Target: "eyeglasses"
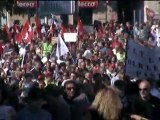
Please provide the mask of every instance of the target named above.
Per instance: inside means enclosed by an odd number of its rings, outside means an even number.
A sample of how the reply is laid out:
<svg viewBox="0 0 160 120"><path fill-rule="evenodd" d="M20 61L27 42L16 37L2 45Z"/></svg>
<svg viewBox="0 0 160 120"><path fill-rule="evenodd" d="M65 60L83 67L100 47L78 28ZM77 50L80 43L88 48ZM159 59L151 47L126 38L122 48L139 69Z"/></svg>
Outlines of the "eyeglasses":
<svg viewBox="0 0 160 120"><path fill-rule="evenodd" d="M139 88L139 91L148 91L150 89L148 88Z"/></svg>
<svg viewBox="0 0 160 120"><path fill-rule="evenodd" d="M71 89L75 90L75 87L67 87L66 89L70 91L71 90L73 90Z"/></svg>

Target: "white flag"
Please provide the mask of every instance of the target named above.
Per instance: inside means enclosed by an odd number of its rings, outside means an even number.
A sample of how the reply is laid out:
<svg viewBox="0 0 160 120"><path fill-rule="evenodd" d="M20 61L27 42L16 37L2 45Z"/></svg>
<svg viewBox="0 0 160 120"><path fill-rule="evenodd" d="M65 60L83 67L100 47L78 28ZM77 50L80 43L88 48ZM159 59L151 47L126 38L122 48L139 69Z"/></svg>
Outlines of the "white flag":
<svg viewBox="0 0 160 120"><path fill-rule="evenodd" d="M59 60L61 56L62 56L69 52L69 50L65 43L62 39L60 33L59 35L57 45L56 51L56 55L58 59Z"/></svg>

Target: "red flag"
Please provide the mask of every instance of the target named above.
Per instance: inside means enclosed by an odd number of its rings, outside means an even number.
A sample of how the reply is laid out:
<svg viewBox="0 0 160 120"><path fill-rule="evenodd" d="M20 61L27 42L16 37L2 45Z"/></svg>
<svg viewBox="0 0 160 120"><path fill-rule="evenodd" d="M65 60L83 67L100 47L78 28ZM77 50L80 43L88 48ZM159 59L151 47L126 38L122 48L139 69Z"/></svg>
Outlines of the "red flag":
<svg viewBox="0 0 160 120"><path fill-rule="evenodd" d="M26 21L26 22L21 32L22 39L24 39L24 42L27 43L31 42L32 38L33 40L34 34L34 33L30 25L29 21Z"/></svg>
<svg viewBox="0 0 160 120"><path fill-rule="evenodd" d="M77 31L79 36L82 37L83 37L84 31L84 26L80 18L78 18Z"/></svg>
<svg viewBox="0 0 160 120"><path fill-rule="evenodd" d="M9 32L9 30L8 26L4 24L3 28L3 32L7 32L5 33Z"/></svg>
<svg viewBox="0 0 160 120"><path fill-rule="evenodd" d="M56 26L53 24L51 24L49 30L47 32L47 36L48 38L52 38L53 34L54 33L56 29L55 30Z"/></svg>
<svg viewBox="0 0 160 120"><path fill-rule="evenodd" d="M20 33L19 32L16 36L16 40L18 43L22 42L22 34Z"/></svg>
<svg viewBox="0 0 160 120"><path fill-rule="evenodd" d="M29 39L28 37L28 43L31 42L34 37L34 31L32 29L29 33L29 37L28 35Z"/></svg>
<svg viewBox="0 0 160 120"><path fill-rule="evenodd" d="M12 36L7 25L4 25L3 28L3 30L2 30L4 34L7 34L8 39L11 40L11 36Z"/></svg>
<svg viewBox="0 0 160 120"><path fill-rule="evenodd" d="M105 31L102 25L98 28L98 33L97 33L99 38L101 38L105 33Z"/></svg>
<svg viewBox="0 0 160 120"><path fill-rule="evenodd" d="M27 31L28 27L28 23L26 22L22 29L21 33L18 33L16 36L16 42L21 43L19 42L23 42L22 41L25 37L25 35Z"/></svg>
<svg viewBox="0 0 160 120"><path fill-rule="evenodd" d="M67 33L67 30L63 24L61 24L61 35L63 38L63 35L66 31Z"/></svg>
<svg viewBox="0 0 160 120"><path fill-rule="evenodd" d="M35 20L37 32L38 33L38 37L42 38L41 28L41 24L40 20L38 16L36 16Z"/></svg>
<svg viewBox="0 0 160 120"><path fill-rule="evenodd" d="M20 28L19 27L16 23L13 27L15 32L18 33L19 33Z"/></svg>
<svg viewBox="0 0 160 120"><path fill-rule="evenodd" d="M25 25L23 26L22 33L26 33L30 28L30 24L29 21L26 21Z"/></svg>

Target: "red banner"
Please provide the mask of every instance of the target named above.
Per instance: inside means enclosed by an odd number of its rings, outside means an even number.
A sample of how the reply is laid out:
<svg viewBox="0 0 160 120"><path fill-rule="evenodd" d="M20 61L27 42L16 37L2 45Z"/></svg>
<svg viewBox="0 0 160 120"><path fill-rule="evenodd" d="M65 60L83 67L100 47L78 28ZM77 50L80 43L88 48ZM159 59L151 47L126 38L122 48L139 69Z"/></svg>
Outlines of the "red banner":
<svg viewBox="0 0 160 120"><path fill-rule="evenodd" d="M97 8L98 6L98 0L79 0L78 6L81 8Z"/></svg>
<svg viewBox="0 0 160 120"><path fill-rule="evenodd" d="M37 1L27 1L17 0L16 2L18 7L27 8L36 8L37 6Z"/></svg>

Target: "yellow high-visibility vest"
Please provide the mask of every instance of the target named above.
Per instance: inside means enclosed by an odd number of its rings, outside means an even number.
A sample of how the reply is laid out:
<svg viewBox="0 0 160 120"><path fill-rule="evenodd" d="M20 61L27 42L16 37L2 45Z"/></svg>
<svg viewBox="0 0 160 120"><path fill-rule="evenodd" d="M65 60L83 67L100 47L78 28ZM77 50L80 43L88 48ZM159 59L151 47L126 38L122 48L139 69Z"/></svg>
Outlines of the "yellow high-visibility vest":
<svg viewBox="0 0 160 120"><path fill-rule="evenodd" d="M53 45L50 43L43 43L42 48L43 46L43 55L46 56L50 53L50 55L53 49Z"/></svg>

